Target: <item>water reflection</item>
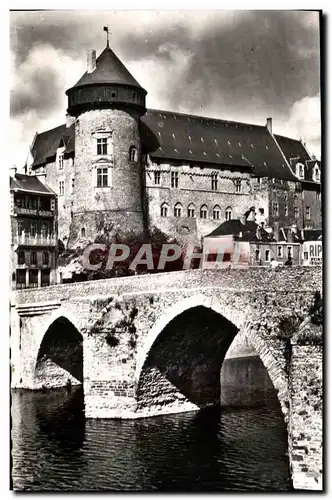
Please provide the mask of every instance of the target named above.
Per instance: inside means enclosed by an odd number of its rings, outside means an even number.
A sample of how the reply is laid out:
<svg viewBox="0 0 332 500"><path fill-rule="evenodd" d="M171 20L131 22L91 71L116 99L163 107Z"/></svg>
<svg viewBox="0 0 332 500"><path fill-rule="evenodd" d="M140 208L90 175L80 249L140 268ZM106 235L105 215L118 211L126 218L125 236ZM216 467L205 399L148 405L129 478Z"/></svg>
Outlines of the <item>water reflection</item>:
<svg viewBox="0 0 332 500"><path fill-rule="evenodd" d="M284 491L291 488L288 467L286 430L275 393L266 387L264 398L260 397L260 405L245 403L245 392L242 387L242 405L138 420L85 420L81 389L73 388L45 392L13 391L12 399L13 485L16 490L45 491L240 491ZM235 370L239 376L239 362L242 376L249 380L249 373L253 373L253 361L236 361L237 367L228 367L228 376L223 378L225 383L232 385L230 373ZM223 395L232 401L225 390Z"/></svg>

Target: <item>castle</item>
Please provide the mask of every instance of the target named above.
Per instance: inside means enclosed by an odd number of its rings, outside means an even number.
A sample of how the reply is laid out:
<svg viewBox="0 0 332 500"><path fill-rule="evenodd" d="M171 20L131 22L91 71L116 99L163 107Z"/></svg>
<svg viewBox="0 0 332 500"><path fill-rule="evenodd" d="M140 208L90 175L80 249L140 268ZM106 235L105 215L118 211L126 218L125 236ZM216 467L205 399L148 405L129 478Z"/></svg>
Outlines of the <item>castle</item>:
<svg viewBox="0 0 332 500"><path fill-rule="evenodd" d="M26 167L27 173L37 176L58 195L58 221L59 237L69 248L84 240L92 241L101 233L114 230L141 232L154 225L167 234L199 240L219 226L223 221L242 217L246 213L251 213L258 224L277 235L281 227L286 231L321 228L321 163L310 155L304 142L273 134L272 119L268 118L265 127L167 111L146 109L146 91L139 84L111 49L107 41L107 46L97 59L95 51L89 51L87 57L87 70L75 85L66 91L68 102L66 124L36 135L31 146L32 160Z"/></svg>

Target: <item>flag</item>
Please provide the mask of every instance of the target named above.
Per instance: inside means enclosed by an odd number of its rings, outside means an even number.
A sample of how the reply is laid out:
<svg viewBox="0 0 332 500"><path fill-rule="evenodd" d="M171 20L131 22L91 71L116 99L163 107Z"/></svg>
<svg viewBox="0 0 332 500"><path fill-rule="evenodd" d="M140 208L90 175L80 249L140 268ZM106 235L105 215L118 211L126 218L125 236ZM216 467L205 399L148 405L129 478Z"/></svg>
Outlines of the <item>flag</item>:
<svg viewBox="0 0 332 500"><path fill-rule="evenodd" d="M105 31L108 33L108 27L106 26L104 26L103 29Z"/></svg>

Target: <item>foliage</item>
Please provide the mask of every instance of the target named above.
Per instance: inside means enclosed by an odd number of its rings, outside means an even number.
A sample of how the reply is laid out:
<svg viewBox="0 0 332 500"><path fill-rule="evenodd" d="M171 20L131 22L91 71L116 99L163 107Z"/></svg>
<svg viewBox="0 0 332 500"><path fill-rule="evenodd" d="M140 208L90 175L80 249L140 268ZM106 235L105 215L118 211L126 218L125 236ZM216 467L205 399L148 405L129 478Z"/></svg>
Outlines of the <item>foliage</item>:
<svg viewBox="0 0 332 500"><path fill-rule="evenodd" d="M67 266L67 269L72 270L73 281L92 280L129 276L139 274L178 271L183 269L184 258L186 248L183 244L182 247L177 240L170 237L154 226L149 233L143 233L138 236L133 232L119 232L111 235L107 232L96 237L94 243L105 245L105 250L98 249L94 250L90 253L90 262L92 265L101 264L100 268L94 271L85 269L82 263L82 257L85 247L80 247L70 251L64 251L60 257L59 262L60 266ZM182 255L176 260L165 264L164 269L159 270L157 269L163 245L167 243L180 245L182 249ZM112 244L123 244L129 247L130 251L129 255L124 261L114 262L112 269L107 269L107 263L109 256L110 249ZM130 265L140 250L143 244L150 244L152 251L153 269L148 269L147 263L136 266L135 270L130 269ZM194 268L198 267L198 262L193 259L191 267ZM196 248L195 252L201 251L201 248Z"/></svg>
<svg viewBox="0 0 332 500"><path fill-rule="evenodd" d="M314 302L310 308L309 313L311 320L312 323L319 326L323 324L323 300L319 291L316 291L314 297Z"/></svg>

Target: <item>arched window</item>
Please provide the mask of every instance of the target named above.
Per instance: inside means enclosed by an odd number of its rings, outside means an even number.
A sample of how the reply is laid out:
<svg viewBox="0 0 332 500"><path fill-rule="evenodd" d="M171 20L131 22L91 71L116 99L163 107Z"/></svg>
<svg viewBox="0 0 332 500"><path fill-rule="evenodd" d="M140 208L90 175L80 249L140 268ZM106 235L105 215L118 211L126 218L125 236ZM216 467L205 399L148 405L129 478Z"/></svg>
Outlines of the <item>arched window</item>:
<svg viewBox="0 0 332 500"><path fill-rule="evenodd" d="M82 228L81 229L81 238L85 238L86 234L86 231L84 227Z"/></svg>
<svg viewBox="0 0 332 500"><path fill-rule="evenodd" d="M194 204L191 203L188 207L187 210L187 216L190 218L194 218L195 216L195 208Z"/></svg>
<svg viewBox="0 0 332 500"><path fill-rule="evenodd" d="M227 207L225 211L225 217L226 221L231 220L232 218L232 209L231 207Z"/></svg>
<svg viewBox="0 0 332 500"><path fill-rule="evenodd" d="M131 146L129 152L129 157L130 161L135 162L139 161L138 160L138 155L137 150L135 146Z"/></svg>
<svg viewBox="0 0 332 500"><path fill-rule="evenodd" d="M168 215L168 205L165 201L161 206L160 213L161 217L167 217Z"/></svg>
<svg viewBox="0 0 332 500"><path fill-rule="evenodd" d="M200 209L200 218L205 219L207 219L208 211L208 207L206 205L202 205Z"/></svg>
<svg viewBox="0 0 332 500"><path fill-rule="evenodd" d="M181 217L182 213L182 207L181 203L176 203L176 205L174 207L174 216L177 217Z"/></svg>
<svg viewBox="0 0 332 500"><path fill-rule="evenodd" d="M213 209L213 219L218 220L220 219L221 215L221 209L219 205L216 205Z"/></svg>

